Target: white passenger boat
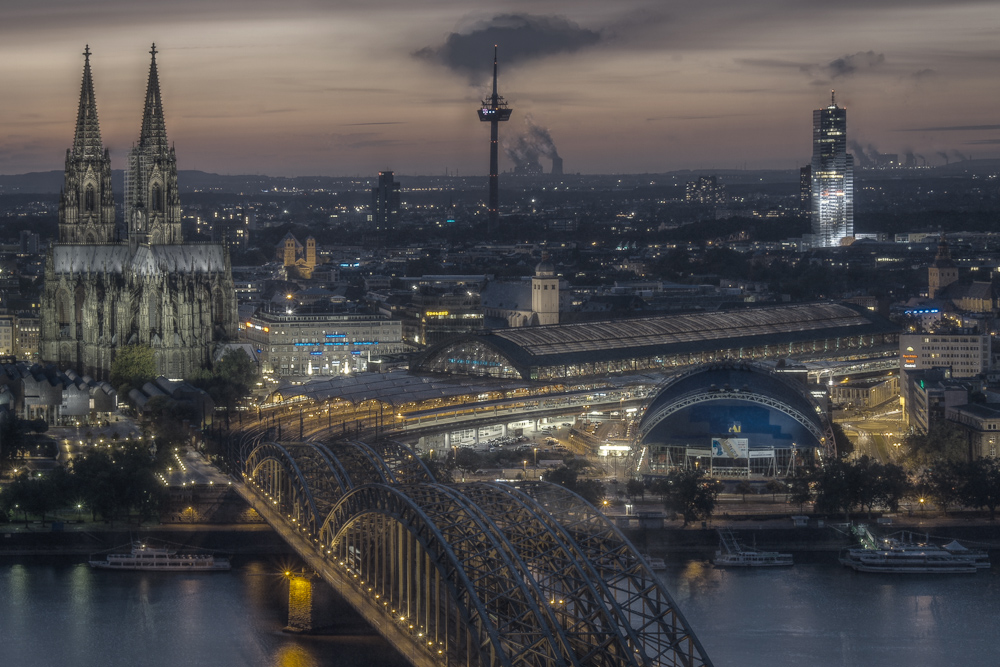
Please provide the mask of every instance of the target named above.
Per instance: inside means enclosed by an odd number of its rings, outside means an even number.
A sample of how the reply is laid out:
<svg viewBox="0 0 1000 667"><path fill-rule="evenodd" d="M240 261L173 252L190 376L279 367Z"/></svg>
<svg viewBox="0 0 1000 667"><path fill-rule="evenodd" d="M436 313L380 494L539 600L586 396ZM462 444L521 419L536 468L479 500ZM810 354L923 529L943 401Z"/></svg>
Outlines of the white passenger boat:
<svg viewBox="0 0 1000 667"><path fill-rule="evenodd" d="M104 559L89 559L89 567L101 569L186 572L195 571L227 571L231 569L230 560L209 554L179 553L175 550L161 547L153 547L143 543L135 542L129 553L108 553Z"/></svg>
<svg viewBox="0 0 1000 667"><path fill-rule="evenodd" d="M919 574L940 573L973 573L981 569L988 569L990 565L988 554L984 551L969 549L954 540L944 545L933 544L926 537L924 542L914 541L912 534L899 534L900 538L895 536L862 540L863 546L846 549L840 554L839 562L859 572L913 573Z"/></svg>
<svg viewBox="0 0 1000 667"><path fill-rule="evenodd" d="M714 565L718 567L765 567L790 566L794 564L793 558L791 554L768 551L762 551L744 546L729 530L718 530L720 538L720 545L713 560Z"/></svg>

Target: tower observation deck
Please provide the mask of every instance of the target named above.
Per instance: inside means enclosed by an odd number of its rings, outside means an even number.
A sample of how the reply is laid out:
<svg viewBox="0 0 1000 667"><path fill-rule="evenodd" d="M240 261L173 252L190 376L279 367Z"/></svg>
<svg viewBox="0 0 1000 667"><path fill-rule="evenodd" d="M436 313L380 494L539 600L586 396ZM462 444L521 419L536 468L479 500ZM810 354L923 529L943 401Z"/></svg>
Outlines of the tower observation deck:
<svg viewBox="0 0 1000 667"><path fill-rule="evenodd" d="M484 99L478 111L480 120L491 124L490 162L488 235L492 235L498 225L498 202L499 198L498 187L498 122L508 121L513 110L509 108L505 99L498 94L497 78L497 48L495 44L494 54L492 96Z"/></svg>

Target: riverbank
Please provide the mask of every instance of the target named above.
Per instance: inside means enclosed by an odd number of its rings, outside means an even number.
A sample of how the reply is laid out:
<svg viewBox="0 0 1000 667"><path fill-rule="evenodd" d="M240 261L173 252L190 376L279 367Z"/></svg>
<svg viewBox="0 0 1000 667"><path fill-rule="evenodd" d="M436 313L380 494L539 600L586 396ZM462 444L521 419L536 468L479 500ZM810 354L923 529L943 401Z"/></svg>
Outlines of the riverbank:
<svg viewBox="0 0 1000 667"><path fill-rule="evenodd" d="M292 554L291 548L267 524L170 524L136 527L110 526L103 524L74 525L59 533L41 525L6 524L0 527L0 556L63 555L85 555L127 545L134 539L148 539L188 547L232 554L268 555L275 554ZM666 526L661 528L623 530L624 535L642 552L657 556L673 553L713 553L720 543L716 527L729 529L746 544L761 549L788 552L837 552L854 543L845 523L824 523L821 528L814 520L808 527L793 527L790 521L779 519L751 521L714 521L703 527ZM888 525L871 525L877 534L890 534L900 531L910 531L918 538L925 535L944 541L955 539L970 547L1000 550L1000 524L929 520Z"/></svg>
<svg viewBox="0 0 1000 667"><path fill-rule="evenodd" d="M663 528L623 530L624 535L641 551L658 557L673 553L702 553L710 555L718 548L719 542L717 528L730 530L746 545L760 549L787 552L836 552L855 543L846 523L824 521L821 527L814 519L809 526L797 527L788 519L760 519L753 521L713 521L702 527L667 526ZM904 531L911 532L917 540L927 536L933 541L948 541L956 539L966 546L1000 551L1000 523L967 522L922 520L888 524L860 521L867 524L876 535L888 535Z"/></svg>
<svg viewBox="0 0 1000 667"><path fill-rule="evenodd" d="M292 555L292 550L268 525L160 525L127 529L121 526L115 528L87 525L86 529L55 532L36 526L25 530L23 526L8 525L0 526L0 557L78 555L87 555L129 545L133 541L147 539L187 548L242 555Z"/></svg>

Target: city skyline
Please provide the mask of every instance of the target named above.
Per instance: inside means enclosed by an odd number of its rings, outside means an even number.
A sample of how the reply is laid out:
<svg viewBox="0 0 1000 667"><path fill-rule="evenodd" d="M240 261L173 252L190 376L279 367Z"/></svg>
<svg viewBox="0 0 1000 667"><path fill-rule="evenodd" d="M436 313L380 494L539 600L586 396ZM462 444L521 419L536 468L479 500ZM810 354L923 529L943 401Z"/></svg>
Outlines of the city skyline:
<svg viewBox="0 0 1000 667"><path fill-rule="evenodd" d="M1000 130L993 117L999 96L991 76L1000 57L994 47L996 10L990 3L901 0L875 5L848 0L833 7L769 0L747 8L730 0L669 7L650 2L510 2L490 13L469 2L380 3L376 10L362 3L339 2L331 8L300 0L276 6L264 2L152 3L97 2L83 11L65 0L8 10L2 34L0 77L8 94L0 104L0 174L60 169L65 146L72 136L83 48L89 43L102 128L115 170L123 168L135 134L136 100L143 92L149 44L157 43L170 137L184 157L178 167L231 174L352 175L391 169L398 174L489 173L480 122L469 114L489 91L493 43L499 44L503 94L517 110L500 135L501 145L536 127L549 130L569 173L660 172L686 168L796 168L810 162L809 115L834 88L852 116L851 138L865 150L914 155L917 164L997 156ZM500 169L509 170L513 163L502 155Z"/></svg>

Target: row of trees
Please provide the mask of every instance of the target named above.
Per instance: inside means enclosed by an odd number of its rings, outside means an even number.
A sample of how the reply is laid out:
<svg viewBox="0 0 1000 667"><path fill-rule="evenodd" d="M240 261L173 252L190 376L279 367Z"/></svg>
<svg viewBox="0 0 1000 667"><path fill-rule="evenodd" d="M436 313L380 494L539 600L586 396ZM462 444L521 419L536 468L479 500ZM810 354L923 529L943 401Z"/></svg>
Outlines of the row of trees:
<svg viewBox="0 0 1000 667"><path fill-rule="evenodd" d="M982 458L971 461L963 461L943 463L937 467L926 470L913 487L919 498L929 498L939 507L944 510L957 506L988 510L991 520L995 519L997 509L1000 505L1000 462L992 458Z"/></svg>
<svg viewBox="0 0 1000 667"><path fill-rule="evenodd" d="M856 461L840 460L829 461L822 467L810 470L803 469L785 483L774 479L767 488L772 494L787 493L791 502L801 505L814 500L816 512L842 513L848 518L852 512L897 511L904 500L912 500L922 506L930 500L943 510L958 507L988 511L992 521L1000 505L1000 462L990 458L946 463L925 471L919 479L912 480L903 467L891 463L883 464L864 455ZM697 470L678 470L645 486L646 490L661 497L667 510L681 514L685 525L693 521L706 519L714 513L722 483ZM634 497L643 493L637 488L643 484L636 479L627 485L627 492ZM743 488L737 487L737 492L749 493L748 484Z"/></svg>
<svg viewBox="0 0 1000 667"><path fill-rule="evenodd" d="M846 515L855 510L870 513L874 510L898 511L901 502L908 499L923 505L929 500L943 510L959 507L988 511L992 521L1000 504L1000 462L991 458L981 458L970 461L940 461L935 467L926 469L919 478L911 479L903 468L894 464L881 464L867 457L862 457L855 462L831 461L810 476L815 481L816 510L823 512L842 512Z"/></svg>
<svg viewBox="0 0 1000 667"><path fill-rule="evenodd" d="M598 506L604 501L606 490L604 485L600 480L580 477L587 465L585 460L578 458L574 458L567 461L566 465L548 469L543 474L543 480L553 483L559 484L576 493L593 505Z"/></svg>
<svg viewBox="0 0 1000 667"><path fill-rule="evenodd" d="M163 498L164 487L155 477L153 459L146 448L139 443L126 443L121 445L94 450L75 460L72 469L58 468L39 478L23 473L0 491L0 518L22 519L27 523L29 515L38 516L44 523L54 511L67 509L89 510L94 521L99 517L110 522L135 512L140 523L154 517Z"/></svg>
<svg viewBox="0 0 1000 667"><path fill-rule="evenodd" d="M882 464L866 455L855 461L841 459L828 461L822 467L802 475L814 482L816 497L816 511L833 513L842 512L847 516L855 509L869 513L882 508L894 512L898 510L900 502L912 493L913 487L905 470L896 464Z"/></svg>

